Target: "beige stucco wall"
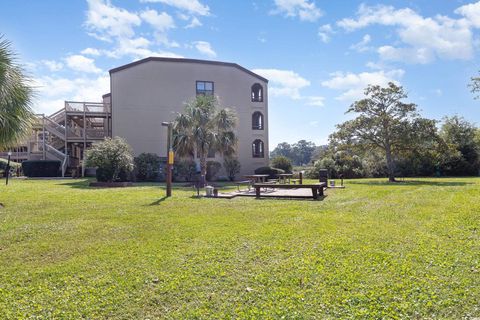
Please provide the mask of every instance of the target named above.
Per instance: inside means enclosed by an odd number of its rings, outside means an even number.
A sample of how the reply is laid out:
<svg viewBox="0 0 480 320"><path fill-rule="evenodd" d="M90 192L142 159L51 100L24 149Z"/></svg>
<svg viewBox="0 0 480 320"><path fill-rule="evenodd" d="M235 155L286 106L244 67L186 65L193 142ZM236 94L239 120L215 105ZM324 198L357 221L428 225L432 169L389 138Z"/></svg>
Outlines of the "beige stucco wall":
<svg viewBox="0 0 480 320"><path fill-rule="evenodd" d="M161 126L162 121L172 121L175 117L177 112L183 112L185 102L195 98L196 92L196 81L214 81L214 93L218 98L221 105L235 110L238 117L238 124L236 129L238 138L238 150L237 155L241 164L241 175L250 174L258 167L268 165L268 94L267 83L256 77L240 69L230 65L214 65L195 62L148 61L128 68L111 73L112 128L114 136L120 136L126 139L133 148L135 155L145 152L155 153L166 157L166 128ZM251 86L255 83L260 83L264 89L264 102L251 102ZM264 142L265 158L252 158L252 142L256 139L260 139ZM264 116L264 130L252 130L252 113L259 110ZM215 160L223 164L223 159L217 156Z"/></svg>

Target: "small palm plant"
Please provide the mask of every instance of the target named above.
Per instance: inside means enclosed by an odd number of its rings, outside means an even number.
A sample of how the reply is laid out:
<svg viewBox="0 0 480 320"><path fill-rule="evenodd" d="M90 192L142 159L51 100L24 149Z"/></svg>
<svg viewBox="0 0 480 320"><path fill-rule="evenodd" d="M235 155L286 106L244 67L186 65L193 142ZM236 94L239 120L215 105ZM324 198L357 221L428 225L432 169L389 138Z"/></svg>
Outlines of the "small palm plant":
<svg viewBox="0 0 480 320"><path fill-rule="evenodd" d="M174 122L174 148L177 154L182 157L193 157L197 154L200 161L201 174L206 176L207 166L207 156L209 152L217 152L225 156L230 156L235 153L237 139L234 131L237 119L236 114L231 110L227 108L220 108L215 97L207 95L196 96L194 100L186 104L184 113L179 113Z"/></svg>
<svg viewBox="0 0 480 320"><path fill-rule="evenodd" d="M28 80L20 66L15 63L15 55L11 49L11 44L0 35L0 149L5 149L14 145L22 140L29 132L34 115L31 108L32 99L33 93L32 89L28 84Z"/></svg>

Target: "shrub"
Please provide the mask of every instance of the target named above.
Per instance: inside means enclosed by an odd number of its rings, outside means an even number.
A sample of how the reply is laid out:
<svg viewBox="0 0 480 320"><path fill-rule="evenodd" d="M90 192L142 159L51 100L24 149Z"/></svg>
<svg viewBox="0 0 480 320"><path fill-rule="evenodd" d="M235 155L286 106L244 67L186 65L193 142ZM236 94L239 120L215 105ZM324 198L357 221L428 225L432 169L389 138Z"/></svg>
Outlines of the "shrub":
<svg viewBox="0 0 480 320"><path fill-rule="evenodd" d="M333 178L334 178L336 174L335 167L335 161L330 157L326 157L320 160L316 161L315 162L313 168L307 172L306 176L310 179L319 179L321 169L326 169L328 174L328 177Z"/></svg>
<svg viewBox="0 0 480 320"><path fill-rule="evenodd" d="M133 157L131 148L124 139L117 137L113 138L106 138L104 141L94 144L91 149L87 150L86 155L86 165L89 166L97 167L97 172L96 176L98 181L105 182L123 181L128 180L130 174L133 169Z"/></svg>
<svg viewBox="0 0 480 320"><path fill-rule="evenodd" d="M193 160L189 159L181 159L174 164L173 175L173 180L176 181L193 181L193 177L195 176L196 172L196 164Z"/></svg>
<svg viewBox="0 0 480 320"><path fill-rule="evenodd" d="M7 159L0 158L0 176L4 176L8 161ZM11 174L16 171L20 168L23 166L21 165L23 164L12 161L10 161L10 170Z"/></svg>
<svg viewBox="0 0 480 320"><path fill-rule="evenodd" d="M273 158L271 162L271 166L275 168L278 168L283 170L287 173L291 173L292 171L292 163L290 159L284 156L278 156L274 158Z"/></svg>
<svg viewBox="0 0 480 320"><path fill-rule="evenodd" d="M215 161L207 161L207 166L206 179L207 181L211 181L215 179L216 175L220 170L222 166L219 162Z"/></svg>
<svg viewBox="0 0 480 320"><path fill-rule="evenodd" d="M143 153L134 159L135 164L135 168L136 178L141 181L158 181L159 177L162 176L163 161L158 155L151 153Z"/></svg>
<svg viewBox="0 0 480 320"><path fill-rule="evenodd" d="M255 169L254 173L257 174L267 174L269 175L269 179L273 179L279 177L276 175L280 174L285 173L285 171L281 169L267 166L266 167L262 167Z"/></svg>
<svg viewBox="0 0 480 320"><path fill-rule="evenodd" d="M55 177L60 176L60 172L61 162L57 160L30 160L22 162L22 169L26 177Z"/></svg>
<svg viewBox="0 0 480 320"><path fill-rule="evenodd" d="M235 179L236 174L240 172L241 165L237 158L227 157L224 160L224 167L230 181L234 181Z"/></svg>

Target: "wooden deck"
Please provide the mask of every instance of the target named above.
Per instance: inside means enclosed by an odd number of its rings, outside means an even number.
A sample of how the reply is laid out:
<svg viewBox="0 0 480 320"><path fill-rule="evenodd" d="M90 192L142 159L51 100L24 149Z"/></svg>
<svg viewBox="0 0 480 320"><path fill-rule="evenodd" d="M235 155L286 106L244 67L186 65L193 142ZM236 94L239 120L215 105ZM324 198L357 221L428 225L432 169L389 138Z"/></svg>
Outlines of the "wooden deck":
<svg viewBox="0 0 480 320"><path fill-rule="evenodd" d="M262 190L261 195L262 198L278 198L301 199L312 199L312 190L307 188L301 189L272 189ZM254 188L251 188L251 190L234 191L228 192L219 192L217 198L230 199L237 197L256 197L256 193ZM319 197L320 200L324 197Z"/></svg>

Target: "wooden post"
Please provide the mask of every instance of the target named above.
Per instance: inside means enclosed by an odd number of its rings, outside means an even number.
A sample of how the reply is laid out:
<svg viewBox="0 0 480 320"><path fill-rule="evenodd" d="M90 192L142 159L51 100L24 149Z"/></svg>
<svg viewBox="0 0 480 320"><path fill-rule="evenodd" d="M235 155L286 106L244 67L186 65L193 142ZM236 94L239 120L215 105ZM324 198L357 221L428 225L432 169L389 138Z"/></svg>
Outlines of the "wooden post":
<svg viewBox="0 0 480 320"><path fill-rule="evenodd" d="M300 171L299 174L299 184L302 185L303 183L303 171Z"/></svg>
<svg viewBox="0 0 480 320"><path fill-rule="evenodd" d="M167 171L166 175L167 183L167 189L166 196L170 198L172 191L172 173L174 157L172 138L173 138L173 123L169 122L162 122L162 126L167 126L168 131L167 134L167 168L166 166Z"/></svg>

